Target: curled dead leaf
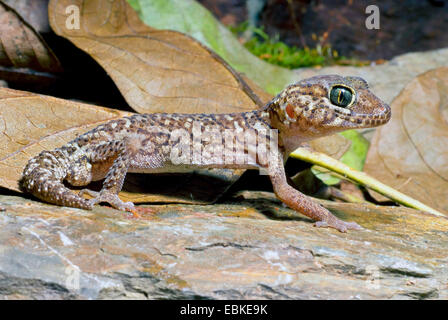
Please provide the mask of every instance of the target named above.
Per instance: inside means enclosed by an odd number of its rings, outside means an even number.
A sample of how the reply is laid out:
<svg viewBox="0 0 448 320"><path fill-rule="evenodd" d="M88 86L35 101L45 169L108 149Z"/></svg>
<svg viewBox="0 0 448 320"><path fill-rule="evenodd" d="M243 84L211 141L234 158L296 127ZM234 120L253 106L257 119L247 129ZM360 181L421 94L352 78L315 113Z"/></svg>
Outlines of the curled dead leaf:
<svg viewBox="0 0 448 320"><path fill-rule="evenodd" d="M141 113L165 112L170 113L225 113L252 110L262 105L270 96L265 94L262 102L241 76L230 67L216 54L191 37L178 32L166 30L158 30L147 26L141 22L137 14L125 0L110 1L106 0L52 0L49 4L49 17L51 26L57 34L66 38L93 57L108 73L132 108ZM80 9L80 28L69 28L67 22L70 17L65 11L70 5Z"/></svg>
<svg viewBox="0 0 448 320"><path fill-rule="evenodd" d="M49 24L48 17L48 0L2 0L2 2L11 7L28 23L34 28L34 30L40 33L47 33L51 31Z"/></svg>
<svg viewBox="0 0 448 320"><path fill-rule="evenodd" d="M0 74L3 79L8 80L8 77L6 76L7 68L27 68L35 71L48 72L56 72L61 70L60 63L56 57L40 35L13 9L0 1Z"/></svg>
<svg viewBox="0 0 448 320"><path fill-rule="evenodd" d="M448 185L448 73L448 67L442 67L427 72L417 77L409 83L392 103L392 119L387 125L378 128L372 141L365 167L365 171L390 186L422 202L443 212L448 214L448 199L447 195Z"/></svg>

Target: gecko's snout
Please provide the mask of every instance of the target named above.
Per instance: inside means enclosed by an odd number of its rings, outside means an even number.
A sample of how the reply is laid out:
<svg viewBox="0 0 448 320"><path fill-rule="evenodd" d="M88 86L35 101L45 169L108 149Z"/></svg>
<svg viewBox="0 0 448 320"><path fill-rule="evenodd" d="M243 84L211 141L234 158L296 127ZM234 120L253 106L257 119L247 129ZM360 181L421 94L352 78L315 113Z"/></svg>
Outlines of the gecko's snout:
<svg viewBox="0 0 448 320"><path fill-rule="evenodd" d="M365 127L372 127L382 125L386 123L390 120L391 116L391 109L389 105L376 96L370 91L367 89L357 89L357 98L351 109L351 117L356 119L356 121L360 126Z"/></svg>

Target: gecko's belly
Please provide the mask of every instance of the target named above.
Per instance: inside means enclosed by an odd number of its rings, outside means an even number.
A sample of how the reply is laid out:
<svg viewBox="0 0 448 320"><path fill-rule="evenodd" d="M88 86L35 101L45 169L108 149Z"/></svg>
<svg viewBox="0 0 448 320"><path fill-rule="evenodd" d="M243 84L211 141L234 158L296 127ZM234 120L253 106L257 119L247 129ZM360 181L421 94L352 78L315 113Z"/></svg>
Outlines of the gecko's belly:
<svg viewBox="0 0 448 320"><path fill-rule="evenodd" d="M252 164L223 164L201 165L175 165L171 164L158 168L154 168L131 166L127 172L136 173L185 173L200 169L256 169L260 167Z"/></svg>

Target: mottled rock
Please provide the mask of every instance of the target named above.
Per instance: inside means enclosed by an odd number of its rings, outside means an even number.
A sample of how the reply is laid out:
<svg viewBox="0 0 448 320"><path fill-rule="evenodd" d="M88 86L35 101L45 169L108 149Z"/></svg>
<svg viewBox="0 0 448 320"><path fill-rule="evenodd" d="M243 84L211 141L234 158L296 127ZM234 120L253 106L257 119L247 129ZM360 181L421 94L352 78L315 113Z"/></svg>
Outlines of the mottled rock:
<svg viewBox="0 0 448 320"><path fill-rule="evenodd" d="M355 221L366 229L343 234L331 229L314 228L310 220L284 207L271 193L246 191L220 204L210 205L156 205L140 207L141 219L129 218L122 212L106 207L98 207L91 211L54 206L13 196L0 196L0 202L5 209L0 216L0 299L172 299L187 298L234 299L448 299L448 219L431 216L411 209L323 202L342 219Z"/></svg>

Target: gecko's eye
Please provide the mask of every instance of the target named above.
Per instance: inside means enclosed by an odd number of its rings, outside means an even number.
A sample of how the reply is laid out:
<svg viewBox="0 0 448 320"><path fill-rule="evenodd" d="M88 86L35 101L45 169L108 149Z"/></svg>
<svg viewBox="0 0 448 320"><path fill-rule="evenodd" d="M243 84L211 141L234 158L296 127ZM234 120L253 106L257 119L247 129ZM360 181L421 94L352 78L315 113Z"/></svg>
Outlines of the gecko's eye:
<svg viewBox="0 0 448 320"><path fill-rule="evenodd" d="M330 100L334 105L345 108L346 107L350 105L353 101L354 94L352 90L349 88L344 86L338 85L332 88L330 92Z"/></svg>

